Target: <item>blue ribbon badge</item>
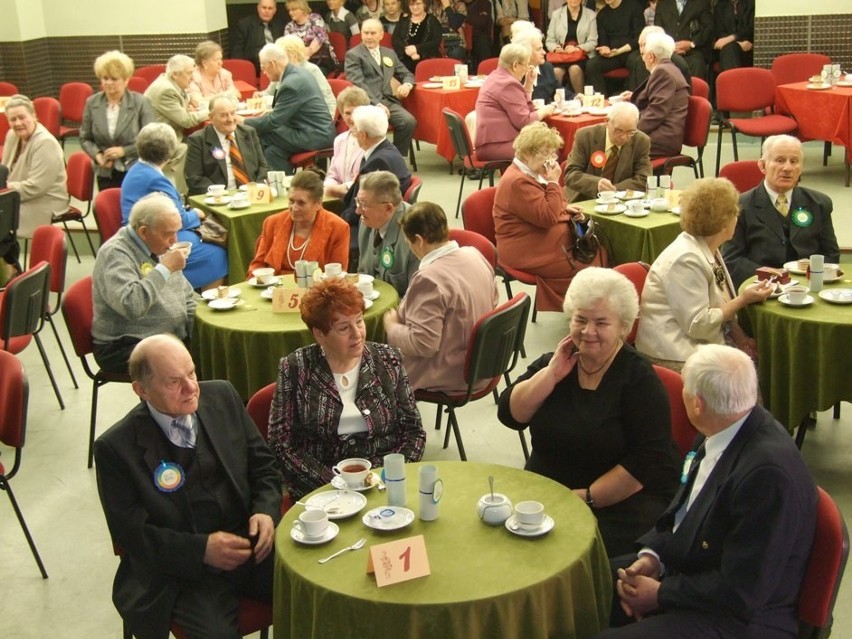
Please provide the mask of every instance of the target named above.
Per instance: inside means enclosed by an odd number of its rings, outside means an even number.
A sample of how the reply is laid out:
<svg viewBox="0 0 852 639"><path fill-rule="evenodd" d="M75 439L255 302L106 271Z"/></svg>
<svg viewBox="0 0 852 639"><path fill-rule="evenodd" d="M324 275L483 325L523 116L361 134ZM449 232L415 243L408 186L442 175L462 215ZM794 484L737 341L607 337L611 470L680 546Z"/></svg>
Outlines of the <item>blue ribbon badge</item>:
<svg viewBox="0 0 852 639"><path fill-rule="evenodd" d="M185 481L185 471L179 464L162 460L160 465L154 470L154 482L159 491L169 493L174 492L181 488Z"/></svg>

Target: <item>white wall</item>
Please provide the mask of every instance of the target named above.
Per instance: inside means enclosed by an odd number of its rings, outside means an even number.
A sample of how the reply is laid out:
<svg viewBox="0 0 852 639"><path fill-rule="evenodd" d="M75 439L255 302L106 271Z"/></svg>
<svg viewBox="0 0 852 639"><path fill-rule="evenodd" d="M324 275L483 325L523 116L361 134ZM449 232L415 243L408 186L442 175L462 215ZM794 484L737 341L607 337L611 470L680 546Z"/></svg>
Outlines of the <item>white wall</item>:
<svg viewBox="0 0 852 639"><path fill-rule="evenodd" d="M817 0L806 3L801 0L756 0L756 17L777 16L844 14L850 13L850 0Z"/></svg>
<svg viewBox="0 0 852 639"><path fill-rule="evenodd" d="M0 41L13 42L41 38L46 36L44 24L44 14L41 0L0 0Z"/></svg>

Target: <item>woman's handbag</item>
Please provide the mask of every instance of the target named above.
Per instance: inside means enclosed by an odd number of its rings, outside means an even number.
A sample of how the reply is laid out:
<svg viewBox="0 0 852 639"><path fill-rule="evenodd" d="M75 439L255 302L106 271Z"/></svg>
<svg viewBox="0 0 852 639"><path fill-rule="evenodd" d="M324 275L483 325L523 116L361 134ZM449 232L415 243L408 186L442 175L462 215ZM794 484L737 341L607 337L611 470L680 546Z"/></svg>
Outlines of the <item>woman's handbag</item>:
<svg viewBox="0 0 852 639"><path fill-rule="evenodd" d="M546 60L552 64L567 65L574 64L588 59L588 54L582 49L578 48L571 52L550 52L546 54ZM572 41L564 43L566 45L577 46L577 42Z"/></svg>
<svg viewBox="0 0 852 639"><path fill-rule="evenodd" d="M226 249L228 248L228 230L214 218L213 214L208 214L206 218L202 223L198 230L202 240L204 242L216 245Z"/></svg>
<svg viewBox="0 0 852 639"><path fill-rule="evenodd" d="M608 262L608 258L606 249L603 245L599 236L600 231L595 224L595 220L590 218L587 223L583 222L574 222L575 230L575 239L572 247L565 249L566 255L570 261L574 261L588 265L595 263L601 266L606 266Z"/></svg>

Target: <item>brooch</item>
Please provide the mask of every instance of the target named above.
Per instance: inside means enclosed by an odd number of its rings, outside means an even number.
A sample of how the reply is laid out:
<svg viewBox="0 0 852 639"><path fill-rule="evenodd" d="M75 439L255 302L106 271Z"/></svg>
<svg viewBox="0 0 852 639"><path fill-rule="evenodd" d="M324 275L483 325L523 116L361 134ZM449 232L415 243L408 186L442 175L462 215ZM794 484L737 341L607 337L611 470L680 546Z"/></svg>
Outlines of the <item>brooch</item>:
<svg viewBox="0 0 852 639"><path fill-rule="evenodd" d="M813 222L813 214L805 208L799 207L792 213L792 220L795 225L802 228L810 226Z"/></svg>
<svg viewBox="0 0 852 639"><path fill-rule="evenodd" d="M591 165L596 168L603 168L606 163L606 155L603 151L599 150L594 152L591 156L590 161Z"/></svg>
<svg viewBox="0 0 852 639"><path fill-rule="evenodd" d="M140 266L141 273L143 277L147 277L150 273L150 272L154 270L154 266L149 262L145 262Z"/></svg>
<svg viewBox="0 0 852 639"><path fill-rule="evenodd" d="M392 59L388 56L383 56L382 60L385 66L390 67L394 67Z"/></svg>

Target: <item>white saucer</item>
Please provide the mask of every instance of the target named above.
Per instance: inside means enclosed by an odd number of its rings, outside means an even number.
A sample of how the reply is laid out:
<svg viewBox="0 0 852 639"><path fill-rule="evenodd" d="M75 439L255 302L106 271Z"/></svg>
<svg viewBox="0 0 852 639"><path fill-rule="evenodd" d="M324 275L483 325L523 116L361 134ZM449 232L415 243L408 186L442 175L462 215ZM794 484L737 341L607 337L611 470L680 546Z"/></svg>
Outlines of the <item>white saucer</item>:
<svg viewBox="0 0 852 639"><path fill-rule="evenodd" d="M426 82L421 85L425 88L441 88L443 87L443 83L441 82Z"/></svg>
<svg viewBox="0 0 852 639"><path fill-rule="evenodd" d="M208 306L213 309L218 311L231 310L236 307L237 303L237 298L227 298L221 299L217 298L209 301Z"/></svg>
<svg viewBox="0 0 852 639"><path fill-rule="evenodd" d="M238 210L246 209L251 207L251 203L247 202L243 205L239 205L235 204L233 201L228 204L228 208Z"/></svg>
<svg viewBox="0 0 852 639"><path fill-rule="evenodd" d="M603 116L608 114L612 107L590 107L588 113L595 116Z"/></svg>
<svg viewBox="0 0 852 639"><path fill-rule="evenodd" d="M380 482L378 475L374 472L370 472L373 481L369 484L365 484L355 487L349 486L341 476L337 475L332 479L331 484L334 487L341 490L348 490L362 492L370 490Z"/></svg>
<svg viewBox="0 0 852 639"><path fill-rule="evenodd" d="M329 490L314 495L305 501L306 505L322 508L328 513L329 519L333 520L346 518L356 514L366 505L367 500L361 493L350 490Z"/></svg>
<svg viewBox="0 0 852 639"><path fill-rule="evenodd" d="M210 205L215 206L227 204L231 201L232 197L227 195L220 198L209 196L205 198L204 203Z"/></svg>
<svg viewBox="0 0 852 639"><path fill-rule="evenodd" d="M475 81L473 82L469 81L464 84L465 89L466 88L479 88L483 86L484 82L482 81Z"/></svg>
<svg viewBox="0 0 852 639"><path fill-rule="evenodd" d="M217 289L213 288L214 289L207 289L201 293L202 297L206 300L211 301L219 298ZM233 287L229 287L228 298L238 298L241 293L240 289Z"/></svg>
<svg viewBox="0 0 852 639"><path fill-rule="evenodd" d="M247 280L248 284L254 287L261 288L266 288L270 286L274 286L280 282L280 278L276 277L275 281L271 283L259 283L256 277L253 276Z"/></svg>
<svg viewBox="0 0 852 639"><path fill-rule="evenodd" d="M273 297L273 292L274 286L269 286L271 287L267 288L260 293L260 296L265 299L267 299L271 301Z"/></svg>
<svg viewBox="0 0 852 639"><path fill-rule="evenodd" d="M535 537L543 535L547 533L554 528L555 524L554 520L549 515L545 515L544 521L539 527L534 529L514 528L517 525L515 516L511 515L506 521L504 525L511 532L516 535L524 537Z"/></svg>
<svg viewBox="0 0 852 639"><path fill-rule="evenodd" d="M643 192L632 190L627 190L625 191L620 191L616 192L616 198L623 200L629 200L640 199L645 197L645 193Z"/></svg>
<svg viewBox="0 0 852 639"><path fill-rule="evenodd" d="M336 537L339 531L339 527L335 523L330 521L322 536L315 538L306 537L303 533L300 528L293 526L291 529L290 535L293 540L299 543L307 545L317 545L326 543Z"/></svg>
<svg viewBox="0 0 852 639"><path fill-rule="evenodd" d="M614 215L622 213L626 210L626 206L622 204L605 204L595 206L594 210L598 213L610 215Z"/></svg>
<svg viewBox="0 0 852 639"><path fill-rule="evenodd" d="M833 289L827 289L819 292L819 297L824 300L831 303L845 305L852 304L852 289L846 288L837 288Z"/></svg>
<svg viewBox="0 0 852 639"><path fill-rule="evenodd" d="M836 82L836 86L843 87L852 87L852 82L840 80L841 81Z"/></svg>
<svg viewBox="0 0 852 639"><path fill-rule="evenodd" d="M595 201L597 205L598 204L604 205L609 204L618 204L620 203L617 197L611 200L607 201L602 200L599 196Z"/></svg>
<svg viewBox="0 0 852 639"><path fill-rule="evenodd" d="M365 305L365 310L371 308L373 304L373 301L370 299L366 299L365 297L364 301Z"/></svg>
<svg viewBox="0 0 852 639"><path fill-rule="evenodd" d="M379 291L374 289L374 290L370 295L366 295L364 296L365 300L370 301L378 299L380 297L380 293Z"/></svg>
<svg viewBox="0 0 852 639"><path fill-rule="evenodd" d="M381 506L373 509L367 512L362 518L363 523L368 527L375 530L386 531L396 530L407 526L414 521L415 517L414 512L407 508L394 506Z"/></svg>
<svg viewBox="0 0 852 639"><path fill-rule="evenodd" d="M792 304L785 293L777 298L779 302L787 306L796 307L802 307L810 305L814 302L814 297L810 295L806 296L802 304Z"/></svg>
<svg viewBox="0 0 852 639"><path fill-rule="evenodd" d="M633 218L640 218L648 216L650 214L650 210L644 209L640 212L635 212L628 208L624 213L625 216Z"/></svg>
<svg viewBox="0 0 852 639"><path fill-rule="evenodd" d="M806 272L798 267L798 261L791 261L784 264L783 266L788 272L799 275L806 275ZM838 270L838 274L834 277L830 278L824 276L823 283L829 283L838 281L844 276L839 272L841 269L839 264L833 263L825 263L823 267L836 267Z"/></svg>
<svg viewBox="0 0 852 639"><path fill-rule="evenodd" d="M796 285L799 280L791 279L788 283L783 285L776 283L776 287L774 292L769 295L769 299L775 299L779 297L783 294L786 287Z"/></svg>
<svg viewBox="0 0 852 639"><path fill-rule="evenodd" d="M676 215L680 215L681 214L681 210L679 206L675 206L674 208L673 206L670 212Z"/></svg>
<svg viewBox="0 0 852 639"><path fill-rule="evenodd" d="M832 85L824 83L820 84L817 84L809 83L806 88L808 89L815 90L820 90L831 89Z"/></svg>

